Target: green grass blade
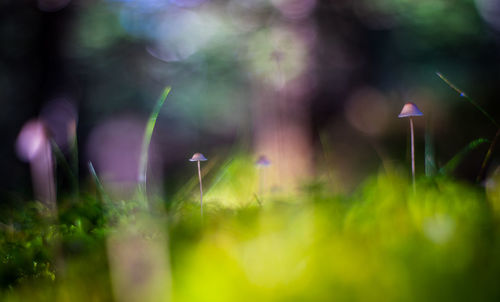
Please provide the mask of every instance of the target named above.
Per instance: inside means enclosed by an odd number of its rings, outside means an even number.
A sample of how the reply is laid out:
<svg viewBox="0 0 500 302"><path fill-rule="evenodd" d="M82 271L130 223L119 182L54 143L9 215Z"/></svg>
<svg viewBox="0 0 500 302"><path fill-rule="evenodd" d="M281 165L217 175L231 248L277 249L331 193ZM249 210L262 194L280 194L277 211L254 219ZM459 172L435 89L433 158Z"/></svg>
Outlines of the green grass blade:
<svg viewBox="0 0 500 302"><path fill-rule="evenodd" d="M430 121L428 121L425 134L425 173L427 177L431 177L436 173L435 152L433 137L432 131L430 125Z"/></svg>
<svg viewBox="0 0 500 302"><path fill-rule="evenodd" d="M104 202L108 203L109 199L106 193L105 192L104 188L98 177L96 172L91 161L89 161L88 164L88 168L91 175L96 185L97 189L97 190L101 196Z"/></svg>
<svg viewBox="0 0 500 302"><path fill-rule="evenodd" d="M319 132L318 135L322 156L323 154L323 160L324 160L326 164L324 165L329 184L333 187L335 191L338 191L337 184L338 183L335 178L335 175L333 171L334 164L331 159L332 157L333 159L332 152L332 148L327 137L327 136L326 132Z"/></svg>
<svg viewBox="0 0 500 302"><path fill-rule="evenodd" d="M476 182L480 182L484 176L486 172L486 167L487 167L492 155L494 149L497 143L500 136L500 128L499 128L492 141L484 158L481 166L480 171L476 179Z"/></svg>
<svg viewBox="0 0 500 302"><path fill-rule="evenodd" d="M70 166L63 153L59 147L55 142L56 141L52 140L50 142L53 155L57 164L61 164L60 165L65 171L67 175L73 182L76 177L76 176Z"/></svg>
<svg viewBox="0 0 500 302"><path fill-rule="evenodd" d="M78 143L78 139L75 131L75 134L71 141L70 147L71 161L71 168L74 176L73 181L73 192L75 200L76 201L80 200L79 199L79 164Z"/></svg>
<svg viewBox="0 0 500 302"><path fill-rule="evenodd" d="M436 75L442 79L448 86L454 90L462 97L474 106L498 128L500 128L500 126L494 118L489 114L478 104L466 94L452 83L445 77L440 73L436 71Z"/></svg>
<svg viewBox="0 0 500 302"><path fill-rule="evenodd" d="M139 163L138 175L139 185L146 185L146 179L149 147L151 139L156 122L157 118L162 107L167 97L171 90L171 86L167 86L158 100L149 118L145 131L142 144Z"/></svg>
<svg viewBox="0 0 500 302"><path fill-rule="evenodd" d="M481 144L490 142L489 141L489 140L484 138L480 138L471 142L459 152L439 170L441 174L448 174L453 172L456 168L463 160L468 153L481 145Z"/></svg>
<svg viewBox="0 0 500 302"><path fill-rule="evenodd" d="M57 168L59 167L63 168L63 170L73 190L73 201L76 202L79 200L79 195L78 172L77 168L74 167L73 162L70 166L65 156L59 147L54 140L50 140L51 148L56 164L56 172L58 172ZM57 176L64 177L64 174L59 176L59 173L55 173L56 181L58 180Z"/></svg>

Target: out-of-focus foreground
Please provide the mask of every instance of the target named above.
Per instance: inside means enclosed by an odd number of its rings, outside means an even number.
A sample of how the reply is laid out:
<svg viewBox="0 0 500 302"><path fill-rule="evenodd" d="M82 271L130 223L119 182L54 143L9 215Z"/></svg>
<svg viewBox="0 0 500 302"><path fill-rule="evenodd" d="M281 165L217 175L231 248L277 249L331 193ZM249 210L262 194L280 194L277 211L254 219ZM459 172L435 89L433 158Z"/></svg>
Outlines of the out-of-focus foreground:
<svg viewBox="0 0 500 302"><path fill-rule="evenodd" d="M147 208L139 201L110 202L87 193L77 204L66 200L57 219L39 202L15 209L2 209L1 219L10 223L2 224L0 256L2 260L0 275L2 301L302 301L381 301L496 301L500 296L497 280L500 276L500 239L499 184L490 183L487 196L476 188L442 178L417 183L417 196L398 171L381 173L367 181L351 196L334 194L320 183L311 183L294 196L247 195L247 191L256 186L256 174L252 165L244 164L247 158L241 158L227 168L223 182L214 185L208 190L203 222L199 214L199 203L193 195L180 193L167 210L163 211L151 204ZM233 175L246 175L244 185L239 178ZM197 185L193 181L185 191L190 191Z"/></svg>

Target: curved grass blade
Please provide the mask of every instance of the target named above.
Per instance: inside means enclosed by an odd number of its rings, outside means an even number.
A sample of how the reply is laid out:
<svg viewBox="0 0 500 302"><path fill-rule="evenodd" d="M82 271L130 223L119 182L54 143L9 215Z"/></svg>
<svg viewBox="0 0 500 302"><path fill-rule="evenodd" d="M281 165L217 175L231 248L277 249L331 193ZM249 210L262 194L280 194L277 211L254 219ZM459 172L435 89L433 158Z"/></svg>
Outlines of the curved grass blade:
<svg viewBox="0 0 500 302"><path fill-rule="evenodd" d="M483 160L480 170L476 179L477 182L481 181L484 175L487 166L492 154L493 150L500 135L500 126L486 111L467 95L463 91L458 88L439 72L435 72L446 84L459 93L459 95L467 100L489 119L498 129L498 130Z"/></svg>
<svg viewBox="0 0 500 302"><path fill-rule="evenodd" d="M442 79L448 86L454 90L462 97L474 106L498 128L500 128L500 126L494 118L489 114L478 104L466 94L452 83L445 77L440 73L436 71L436 75Z"/></svg>
<svg viewBox="0 0 500 302"><path fill-rule="evenodd" d="M468 153L473 150L480 146L481 144L491 142L487 139L483 138L479 138L471 142L459 152L439 170L440 174L448 174L453 172L456 168L463 160Z"/></svg>
<svg viewBox="0 0 500 302"><path fill-rule="evenodd" d="M64 168L65 172L69 178L70 178L73 182L76 177L73 171L65 157L63 153L59 147L55 142L54 140L50 140L51 148L53 154L57 164L60 164L61 167Z"/></svg>
<svg viewBox="0 0 500 302"><path fill-rule="evenodd" d="M500 128L499 128L495 135L495 136L490 145L481 166L481 168L476 179L476 182L480 182L482 179L486 171L486 167L487 167L494 149L500 136Z"/></svg>
<svg viewBox="0 0 500 302"><path fill-rule="evenodd" d="M71 140L70 147L71 165L71 169L73 173L74 176L73 181L75 201L79 201L79 162L78 143L78 139L76 134L76 130L75 129L75 134Z"/></svg>
<svg viewBox="0 0 500 302"><path fill-rule="evenodd" d="M103 201L106 205L109 204L109 198L105 192L104 188L98 177L91 161L89 161L88 164L89 171L96 185L97 189L97 190Z"/></svg>
<svg viewBox="0 0 500 302"><path fill-rule="evenodd" d="M72 143L70 151L71 153L71 165L67 160L65 156L59 147L54 140L50 141L51 145L51 149L57 164L59 164L64 170L71 185L73 192L73 198L76 203L79 199L79 194L78 171L78 158L76 142L76 136L75 141Z"/></svg>
<svg viewBox="0 0 500 302"><path fill-rule="evenodd" d="M428 119L425 135L425 173L427 177L431 177L435 175L436 171L435 152L434 144L433 135L430 124L430 119Z"/></svg>
<svg viewBox="0 0 500 302"><path fill-rule="evenodd" d="M167 86L158 100L149 118L144 134L141 150L139 162L138 177L140 188L145 187L146 181L147 168L149 147L150 145L151 139L156 122L157 118L162 107L167 97L171 90L171 86Z"/></svg>

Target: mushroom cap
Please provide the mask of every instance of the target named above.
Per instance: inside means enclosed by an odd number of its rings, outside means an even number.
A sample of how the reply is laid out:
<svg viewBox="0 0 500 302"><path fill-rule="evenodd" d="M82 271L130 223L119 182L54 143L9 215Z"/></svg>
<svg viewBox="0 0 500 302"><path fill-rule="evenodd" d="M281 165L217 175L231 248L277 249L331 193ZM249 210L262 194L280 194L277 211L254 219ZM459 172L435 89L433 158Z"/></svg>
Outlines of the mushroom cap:
<svg viewBox="0 0 500 302"><path fill-rule="evenodd" d="M196 153L188 160L193 162L196 161L205 161L207 160L203 154L199 153Z"/></svg>
<svg viewBox="0 0 500 302"><path fill-rule="evenodd" d="M262 155L261 155L255 163L258 166L269 166L271 163L266 156Z"/></svg>
<svg viewBox="0 0 500 302"><path fill-rule="evenodd" d="M47 129L45 125L42 121L38 119L34 119L27 122L22 128L17 138L16 147L18 155L23 161L30 162L36 158L38 154L40 154L49 143L49 137Z"/></svg>
<svg viewBox="0 0 500 302"><path fill-rule="evenodd" d="M423 116L423 114L413 102L409 102L405 104L401 112L398 116L400 118L410 117L417 116Z"/></svg>

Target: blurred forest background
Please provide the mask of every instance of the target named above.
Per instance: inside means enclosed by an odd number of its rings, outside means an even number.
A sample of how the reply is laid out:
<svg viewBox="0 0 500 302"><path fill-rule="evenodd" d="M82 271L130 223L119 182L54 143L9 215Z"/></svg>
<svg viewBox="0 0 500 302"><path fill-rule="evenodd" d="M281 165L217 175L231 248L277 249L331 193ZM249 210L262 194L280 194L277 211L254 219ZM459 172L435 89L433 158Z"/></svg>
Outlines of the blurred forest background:
<svg viewBox="0 0 500 302"><path fill-rule="evenodd" d="M119 0L0 0L0 157L1 163L0 184L2 199L23 199L30 194L29 166L16 157L15 139L26 121L39 117L54 125L53 138L63 137L60 145L64 153L64 138L69 135L56 133L69 118L77 127L81 177L87 177L86 162L92 159L101 175L110 168L121 181L132 180L136 173L126 167L137 156L145 122L163 88L169 84L173 89L159 117L153 140L154 170L169 192L192 176L193 169L186 160L195 152L202 152L209 158L227 158L240 151L268 155L284 174L322 175L327 165L341 190L349 190L370 174L380 169L382 161L408 166L408 121L396 118L404 103L411 100L424 112L425 118L416 121L417 173L424 174L424 133L432 133L437 164L443 164L476 137L492 138L498 129L435 75L436 70L443 73L496 118L500 109L497 98L500 76L500 0ZM475 178L488 146L484 145L470 154L458 168L457 176L471 180ZM499 163L496 151L490 171ZM280 158L286 161L280 169Z"/></svg>

